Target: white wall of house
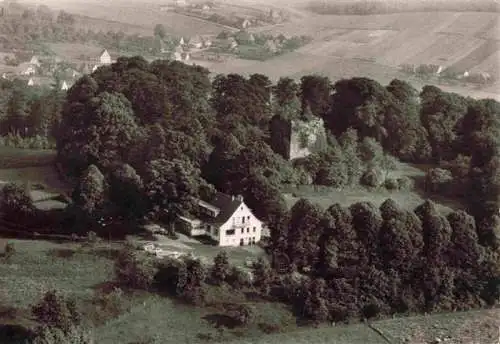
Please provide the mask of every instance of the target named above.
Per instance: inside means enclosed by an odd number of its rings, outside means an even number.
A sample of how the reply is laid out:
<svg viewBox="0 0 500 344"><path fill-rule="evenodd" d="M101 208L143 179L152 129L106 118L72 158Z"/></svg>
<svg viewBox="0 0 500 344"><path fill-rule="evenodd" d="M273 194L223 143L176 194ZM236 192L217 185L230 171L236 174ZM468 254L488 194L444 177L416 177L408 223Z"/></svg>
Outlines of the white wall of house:
<svg viewBox="0 0 500 344"><path fill-rule="evenodd" d="M112 64L111 57L107 51L106 51L100 56L100 60L99 58L101 64Z"/></svg>
<svg viewBox="0 0 500 344"><path fill-rule="evenodd" d="M240 207L226 223L221 226L219 232L220 236L219 241L219 246L239 246L242 241L244 245L248 245L252 242L256 243L261 240L262 226L262 222L256 218L244 203ZM234 234L227 234L228 231L234 231Z"/></svg>

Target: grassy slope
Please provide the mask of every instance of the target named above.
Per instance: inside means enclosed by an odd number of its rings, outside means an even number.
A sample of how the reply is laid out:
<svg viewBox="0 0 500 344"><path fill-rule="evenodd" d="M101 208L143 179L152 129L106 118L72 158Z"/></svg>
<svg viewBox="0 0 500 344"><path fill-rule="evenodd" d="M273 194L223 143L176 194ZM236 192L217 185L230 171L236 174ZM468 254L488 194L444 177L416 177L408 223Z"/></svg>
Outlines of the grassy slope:
<svg viewBox="0 0 500 344"><path fill-rule="evenodd" d="M20 149L8 147L0 147L0 181L12 181L24 183L25 182L36 183L44 185L48 191L59 192L65 192L69 191L68 186L60 180L53 163L57 152L50 150L40 150Z"/></svg>
<svg viewBox="0 0 500 344"><path fill-rule="evenodd" d="M408 76L399 72L398 67L401 63L436 64L480 72L487 72L494 76L500 76L500 64L496 58L498 54L498 15L494 13L481 13L429 12L427 13L409 13L382 15L358 16L326 16L310 15L303 19L298 19L284 24L253 29L253 31L273 34L306 35L314 37L314 41L297 51L262 62L257 62L234 65L212 64L208 66L218 73L238 72L243 74L262 73L276 79L283 75L297 77L311 73L321 73L335 80L348 77L367 76L385 84L394 78L408 79ZM479 97L488 97L500 99L498 86L483 90L477 90L470 87L456 86L447 89L457 92ZM420 87L423 82L416 82L415 86Z"/></svg>
<svg viewBox="0 0 500 344"><path fill-rule="evenodd" d="M0 293L3 303L25 309L25 318L29 318L27 308L39 299L47 289L54 288L68 295L76 297L80 303L91 300L97 287L113 278L111 258L116 254L110 249L118 249L118 245L112 243L110 247L104 244L92 249L79 249L79 245L70 243L60 244L43 241L21 240L8 240L15 244L17 251L10 264L0 264ZM99 343L105 344L124 343L131 343L157 336L164 344L185 343L207 343L200 336L210 334L216 337L216 329L205 320L203 316L216 313L216 309L199 309L178 304L170 299L150 294L136 294L127 296L130 306L129 310L116 318L100 324L94 331ZM225 342L245 344L254 343L264 344L279 343L301 344L316 343L360 344L365 343L381 344L385 343L384 339L366 325L362 324L335 327L323 326L318 329L297 329L293 318L284 306L276 304L255 303L257 318L247 329L226 330L222 338ZM466 322L477 318L483 312L471 312L393 319L377 322L373 325L396 343L409 336L419 329L424 329L430 338L443 334L452 333ZM269 323L281 324L288 332L270 335L265 335L257 328L259 323ZM63 253L74 251L71 257L62 257ZM0 245L2 248L7 241L2 238Z"/></svg>
<svg viewBox="0 0 500 344"><path fill-rule="evenodd" d="M357 202L372 202L375 206L380 206L386 199L390 198L394 200L403 207L407 209L414 209L425 201L426 196L416 190L410 191L390 191L383 189L371 191L363 188L347 188L343 189L327 188L318 187L315 191L314 187L306 186L297 191L293 190L293 195L289 192L284 193L285 200L290 207L301 198L306 198L318 204L324 208L326 208L333 204L339 203L345 207ZM422 178L425 174L424 170L404 163L398 163L398 169L390 172L389 177L396 178L403 176ZM439 199L437 200L440 211L446 214L462 206L455 201Z"/></svg>

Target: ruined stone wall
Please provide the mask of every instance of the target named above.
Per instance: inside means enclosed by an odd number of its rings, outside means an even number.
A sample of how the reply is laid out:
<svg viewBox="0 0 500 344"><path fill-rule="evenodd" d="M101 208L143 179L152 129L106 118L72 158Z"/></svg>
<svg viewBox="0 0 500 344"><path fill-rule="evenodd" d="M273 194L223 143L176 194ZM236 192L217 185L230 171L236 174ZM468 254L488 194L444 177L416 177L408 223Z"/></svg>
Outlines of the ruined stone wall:
<svg viewBox="0 0 500 344"><path fill-rule="evenodd" d="M309 121L293 120L291 124L290 146L289 151L289 159L291 160L305 157L313 153L324 150L327 146L326 133L323 120L319 118L314 119Z"/></svg>

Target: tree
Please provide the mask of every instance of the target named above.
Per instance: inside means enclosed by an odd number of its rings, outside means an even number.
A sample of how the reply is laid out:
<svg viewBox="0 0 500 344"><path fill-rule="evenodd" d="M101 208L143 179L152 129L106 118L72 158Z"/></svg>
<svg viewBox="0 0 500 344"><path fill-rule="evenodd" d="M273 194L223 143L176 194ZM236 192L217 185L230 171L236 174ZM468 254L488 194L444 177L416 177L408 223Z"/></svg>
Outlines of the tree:
<svg viewBox="0 0 500 344"><path fill-rule="evenodd" d="M269 295L272 278L272 271L270 266L267 261L260 257L257 262L253 264L253 285L257 287L264 296Z"/></svg>
<svg viewBox="0 0 500 344"><path fill-rule="evenodd" d="M348 129L340 138L340 143L342 148L344 161L347 169L347 176L349 185L358 185L361 176L363 172L362 162L359 156L358 139L358 135L357 131L352 129Z"/></svg>
<svg viewBox="0 0 500 344"><path fill-rule="evenodd" d="M315 261L318 255L318 250L317 243L321 232L319 228L322 212L318 205L312 203L308 200L304 199L300 199L292 208L290 212L290 223L288 233L288 255L292 263L295 263L299 269L309 269L315 265Z"/></svg>
<svg viewBox="0 0 500 344"><path fill-rule="evenodd" d="M71 102L72 97L77 97L76 91L84 92L87 85L79 85L68 97L68 101L63 112L61 131L57 146L59 156L66 166L74 167L75 172L80 172L90 164L94 164L99 167L109 167L118 162L127 162L131 147L140 135L140 130L134 118L134 114L130 103L122 94L104 92L82 103L78 102Z"/></svg>
<svg viewBox="0 0 500 344"><path fill-rule="evenodd" d="M166 37L166 30L164 25L162 24L156 24L154 28L154 36L157 36L163 39Z"/></svg>
<svg viewBox="0 0 500 344"><path fill-rule="evenodd" d="M308 105L313 115L320 117L324 116L330 107L332 88L330 81L327 77L316 75L306 75L301 78L300 89L300 93L303 113Z"/></svg>
<svg viewBox="0 0 500 344"><path fill-rule="evenodd" d="M179 271L179 276L176 290L178 295L182 297L186 301L196 305L204 304L205 294L204 283L206 276L206 270L204 265L197 259L187 259Z"/></svg>
<svg viewBox="0 0 500 344"><path fill-rule="evenodd" d="M214 258L214 264L211 273L212 280L218 285L222 285L227 279L229 275L230 271L230 267L228 257L226 251L220 251Z"/></svg>
<svg viewBox="0 0 500 344"><path fill-rule="evenodd" d="M193 210L196 198L200 197L200 191L211 189L200 176L200 171L193 166L189 161L177 160L177 159L169 161L164 159L160 159L149 162L145 175L145 189L149 204L148 206L152 215L168 224L172 233L174 232L174 224L179 215L185 215Z"/></svg>
<svg viewBox="0 0 500 344"><path fill-rule="evenodd" d="M352 215L352 223L355 230L360 241L363 245L366 251L366 258L370 264L374 264L378 263L378 259L379 235L383 220L380 214L379 209L369 202L360 202L351 205L349 208Z"/></svg>
<svg viewBox="0 0 500 344"><path fill-rule="evenodd" d="M451 236L452 230L447 219L437 211L436 206L433 202L428 200L416 208L415 212L422 222L424 246L424 253L427 258L428 264L439 264L443 265L447 264L448 258L446 254L450 246Z"/></svg>
<svg viewBox="0 0 500 344"><path fill-rule="evenodd" d="M104 176L98 168L94 165L90 165L80 178L79 182L73 193L72 197L75 203L84 214L95 219L101 215L102 215L105 210L105 206L108 196L108 186Z"/></svg>
<svg viewBox="0 0 500 344"><path fill-rule="evenodd" d="M274 102L273 103L273 111L276 116L280 116L286 120L290 120L297 119L301 112L301 104L300 100L298 96L299 91L299 87L292 78L281 77L278 81L276 85L273 89Z"/></svg>
<svg viewBox="0 0 500 344"><path fill-rule="evenodd" d="M137 219L143 217L145 214L145 201L143 191L143 185L142 178L137 173L134 168L127 164L121 164L114 168L109 179L110 200L116 207L119 215L129 219Z"/></svg>
<svg viewBox="0 0 500 344"><path fill-rule="evenodd" d="M448 221L452 229L451 238L452 246L450 252L450 263L461 269L476 269L482 256L482 250L479 241L475 221L473 217L463 211L457 211L450 213L447 217Z"/></svg>

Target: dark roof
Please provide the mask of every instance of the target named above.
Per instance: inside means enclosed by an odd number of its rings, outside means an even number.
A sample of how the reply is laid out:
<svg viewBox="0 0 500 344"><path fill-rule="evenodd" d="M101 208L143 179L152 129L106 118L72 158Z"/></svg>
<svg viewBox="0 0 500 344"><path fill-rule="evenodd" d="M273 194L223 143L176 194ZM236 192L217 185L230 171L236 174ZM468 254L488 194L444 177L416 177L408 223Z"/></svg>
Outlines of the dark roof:
<svg viewBox="0 0 500 344"><path fill-rule="evenodd" d="M199 206L207 208L213 211L216 207L218 211L217 217L212 217L205 215L200 218L203 222L214 224L223 224L228 221L236 211L243 203L243 199L238 197L234 196L227 195L223 193L217 192L212 199L206 201L199 202ZM208 202L208 206L206 205Z"/></svg>

